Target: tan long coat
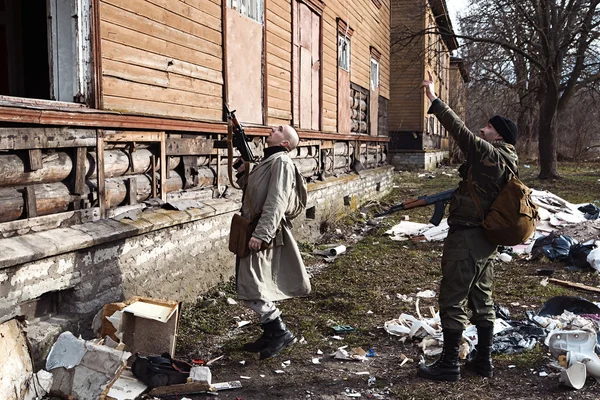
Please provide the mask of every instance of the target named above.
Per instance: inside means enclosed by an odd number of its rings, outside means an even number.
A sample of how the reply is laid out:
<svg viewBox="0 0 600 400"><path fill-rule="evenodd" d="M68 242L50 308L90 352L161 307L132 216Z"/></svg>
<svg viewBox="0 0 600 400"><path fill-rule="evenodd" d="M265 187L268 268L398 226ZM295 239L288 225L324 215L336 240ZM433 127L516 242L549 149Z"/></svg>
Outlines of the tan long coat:
<svg viewBox="0 0 600 400"><path fill-rule="evenodd" d="M253 234L254 237L273 244L267 249L259 252L252 251L250 255L240 259L237 271L237 286L238 298L244 300L253 300L274 301L306 295L311 291L310 282L296 242L292 235L289 223L284 216L291 210L296 190L295 166L286 152L278 152L263 160L250 172L241 214L248 219L260 214L259 222Z"/></svg>

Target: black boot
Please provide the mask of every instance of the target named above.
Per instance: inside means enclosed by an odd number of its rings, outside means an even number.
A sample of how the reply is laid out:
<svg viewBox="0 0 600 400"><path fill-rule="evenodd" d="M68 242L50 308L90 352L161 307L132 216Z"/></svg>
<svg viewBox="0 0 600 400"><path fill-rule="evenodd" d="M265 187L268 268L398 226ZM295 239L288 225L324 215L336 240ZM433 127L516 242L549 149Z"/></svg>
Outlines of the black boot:
<svg viewBox="0 0 600 400"><path fill-rule="evenodd" d="M258 339L253 342L248 342L243 345L243 351L257 353L265 349L269 342L271 337L271 335L265 327L265 324L261 324L261 328L263 331L262 335Z"/></svg>
<svg viewBox="0 0 600 400"><path fill-rule="evenodd" d="M474 357L466 362L465 366L469 369L484 377L493 377L492 353L493 339L493 327L485 327L477 326L478 340L478 344L477 344Z"/></svg>
<svg viewBox="0 0 600 400"><path fill-rule="evenodd" d="M460 370L458 361L459 355L459 349L462 339L463 330L456 330L444 329L443 332L444 341L443 346L443 351L440 358L435 363L428 365L420 365L416 376L432 380L443 381L450 381L452 382L460 380Z"/></svg>
<svg viewBox="0 0 600 400"><path fill-rule="evenodd" d="M276 355L285 348L296 341L295 336L289 331L288 331L280 316L274 320L264 325L265 332L269 334L270 336L268 343L264 349L260 351L260 359L263 360L272 357Z"/></svg>

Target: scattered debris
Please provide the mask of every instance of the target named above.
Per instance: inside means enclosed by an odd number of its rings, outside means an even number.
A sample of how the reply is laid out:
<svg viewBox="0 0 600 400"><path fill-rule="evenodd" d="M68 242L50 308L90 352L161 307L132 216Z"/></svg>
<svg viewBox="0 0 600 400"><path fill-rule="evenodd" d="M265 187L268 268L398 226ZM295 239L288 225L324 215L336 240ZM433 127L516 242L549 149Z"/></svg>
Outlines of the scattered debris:
<svg viewBox="0 0 600 400"><path fill-rule="evenodd" d="M62 333L52 347L46 361L46 369L52 373L53 377L52 392L64 397L69 397L81 399L99 398L107 384L115 380L125 368L125 364L131 353L111 348L102 344L103 340L95 341L87 341L77 338L70 332L66 331Z"/></svg>
<svg viewBox="0 0 600 400"><path fill-rule="evenodd" d="M28 349L26 336L22 326L15 318L0 324L0 360L0 393L8 400L34 399L44 395L49 392L53 382L53 378L52 374L45 370L41 370L34 375L31 357Z"/></svg>

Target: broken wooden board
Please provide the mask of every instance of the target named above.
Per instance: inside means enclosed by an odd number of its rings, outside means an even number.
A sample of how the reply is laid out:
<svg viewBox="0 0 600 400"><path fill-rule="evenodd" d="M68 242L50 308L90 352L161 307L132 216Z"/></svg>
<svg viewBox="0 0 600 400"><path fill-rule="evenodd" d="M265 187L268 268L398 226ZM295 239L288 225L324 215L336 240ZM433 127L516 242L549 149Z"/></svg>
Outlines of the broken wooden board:
<svg viewBox="0 0 600 400"><path fill-rule="evenodd" d="M591 292L600 293L600 288L586 285L584 284L567 281L557 279L553 278L549 278L549 282L559 285L574 288L583 290Z"/></svg>
<svg viewBox="0 0 600 400"><path fill-rule="evenodd" d="M156 396L179 395L190 394L202 392L211 391L211 385L206 382L188 382L184 384L178 384L167 386L163 386L152 389L149 394L152 396Z"/></svg>

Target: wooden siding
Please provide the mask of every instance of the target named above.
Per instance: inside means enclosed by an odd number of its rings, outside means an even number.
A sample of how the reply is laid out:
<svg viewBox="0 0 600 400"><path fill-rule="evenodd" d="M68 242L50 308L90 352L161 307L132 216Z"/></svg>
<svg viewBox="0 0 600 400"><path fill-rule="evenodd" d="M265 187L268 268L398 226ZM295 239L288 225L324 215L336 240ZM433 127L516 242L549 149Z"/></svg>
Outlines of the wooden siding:
<svg viewBox="0 0 600 400"><path fill-rule="evenodd" d="M124 112L220 121L222 117L223 65L222 0L100 0L100 21L102 65L102 108ZM321 118L321 131L336 132L338 123L337 18L346 21L355 32L351 40L351 82L368 89L370 80L370 47L381 53L379 72L380 96L390 99L390 2L384 2L380 9L370 0L354 0L350 8L346 0L328 0L320 14L323 33L320 94L322 103ZM266 85L267 125L289 123L293 114L293 79L300 79L293 71L292 6L298 0L265 0L265 40L266 56L265 75Z"/></svg>
<svg viewBox="0 0 600 400"><path fill-rule="evenodd" d="M424 77L426 41L424 37L419 37L407 46L396 46L391 49L391 56L392 74L388 115L388 127L390 132L397 131L422 131L426 109L424 109L426 100L419 86ZM392 25L405 27L416 32L425 28L425 1L395 0L392 9Z"/></svg>
<svg viewBox="0 0 600 400"><path fill-rule="evenodd" d="M101 0L100 5L102 64L102 103L104 109L125 112L210 120L222 120L222 23L220 2L212 0L191 1L175 0Z"/></svg>
<svg viewBox="0 0 600 400"><path fill-rule="evenodd" d="M267 102L268 106L267 115L268 119L267 123L271 125L288 124L292 121L292 5L291 0L265 0L267 2L266 23L267 58L267 91L268 95Z"/></svg>
<svg viewBox="0 0 600 400"><path fill-rule="evenodd" d="M390 25L390 2L385 2L380 9L370 0L352 0L352 7L348 7L348 3L343 0L327 1L323 14L324 35L323 33L323 131L336 131L338 110L337 109L337 39L338 31L337 18L344 20L354 31L351 41L350 81L368 89L370 85L370 46L374 47L381 53L380 68L380 96L390 99L390 43L389 39Z"/></svg>

